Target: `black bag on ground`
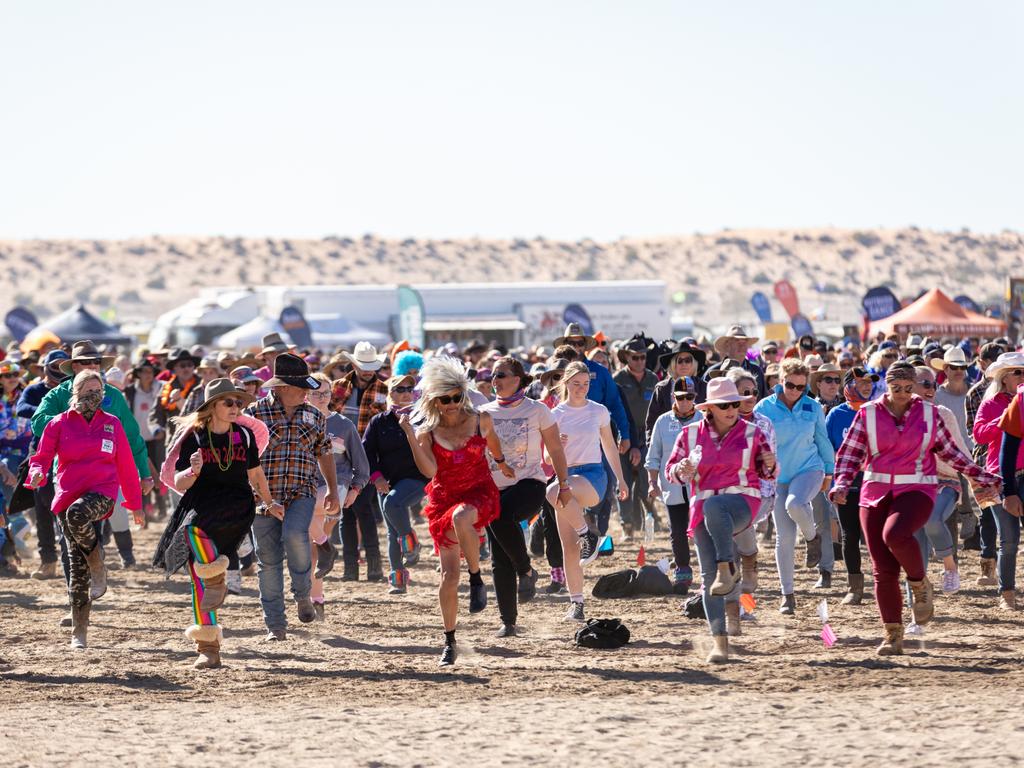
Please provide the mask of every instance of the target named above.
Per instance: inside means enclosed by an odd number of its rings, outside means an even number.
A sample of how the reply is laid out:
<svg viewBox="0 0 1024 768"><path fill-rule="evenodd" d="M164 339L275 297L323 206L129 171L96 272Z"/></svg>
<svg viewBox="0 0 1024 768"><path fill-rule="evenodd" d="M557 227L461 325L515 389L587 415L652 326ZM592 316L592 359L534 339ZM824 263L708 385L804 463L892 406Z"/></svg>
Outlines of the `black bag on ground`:
<svg viewBox="0 0 1024 768"><path fill-rule="evenodd" d="M630 642L630 632L617 617L610 619L591 619L587 621L586 625L578 630L575 635L575 645L579 647L602 649L610 649L619 648Z"/></svg>
<svg viewBox="0 0 1024 768"><path fill-rule="evenodd" d="M672 584L666 575L656 566L644 566L638 569L627 569L600 577L593 587L592 593L594 597L601 599L626 598L641 595L667 595L672 593Z"/></svg>
<svg viewBox="0 0 1024 768"><path fill-rule="evenodd" d="M703 592L699 592L687 599L684 603L683 614L690 619L706 619L706 614L703 602Z"/></svg>

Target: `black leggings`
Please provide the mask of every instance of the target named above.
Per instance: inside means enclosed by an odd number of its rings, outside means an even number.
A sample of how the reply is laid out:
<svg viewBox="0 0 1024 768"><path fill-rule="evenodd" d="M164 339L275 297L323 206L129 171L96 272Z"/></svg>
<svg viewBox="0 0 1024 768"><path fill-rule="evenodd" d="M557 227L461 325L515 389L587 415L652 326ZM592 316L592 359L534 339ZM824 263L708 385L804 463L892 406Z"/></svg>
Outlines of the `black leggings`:
<svg viewBox="0 0 1024 768"><path fill-rule="evenodd" d="M682 503L667 505L670 528L670 541L676 568L690 568L690 551L689 540L687 531L690 519L690 511L688 501Z"/></svg>
<svg viewBox="0 0 1024 768"><path fill-rule="evenodd" d="M864 538L860 522L859 502L860 498L860 490L859 485L849 489L846 503L838 507L839 520L842 530L842 546L843 558L848 574L857 575L861 574L862 562L860 545Z"/></svg>
<svg viewBox="0 0 1024 768"><path fill-rule="evenodd" d="M371 483L364 487L351 506L342 510L340 530L341 534L343 561L347 569L358 568L360 541L360 532L362 535L362 546L368 558L373 557L380 558L380 551L378 533L372 505L378 505L376 487Z"/></svg>
<svg viewBox="0 0 1024 768"><path fill-rule="evenodd" d="M492 554L492 573L500 617L504 624L515 624L517 619L517 576L526 576L530 574L532 566L520 522L532 518L540 511L545 498L546 486L542 481L529 478L518 481L513 485L500 490L500 514L487 528Z"/></svg>
<svg viewBox="0 0 1024 768"><path fill-rule="evenodd" d="M557 526L555 509L545 499L542 506L541 523L543 527L547 562L550 568L562 568L564 564L561 541Z"/></svg>

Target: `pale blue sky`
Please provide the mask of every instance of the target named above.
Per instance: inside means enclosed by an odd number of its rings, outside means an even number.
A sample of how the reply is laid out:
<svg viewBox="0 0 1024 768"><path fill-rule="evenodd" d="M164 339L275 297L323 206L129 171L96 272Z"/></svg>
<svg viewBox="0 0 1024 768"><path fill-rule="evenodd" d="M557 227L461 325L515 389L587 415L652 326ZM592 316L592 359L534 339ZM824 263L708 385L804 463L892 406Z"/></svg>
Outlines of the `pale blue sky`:
<svg viewBox="0 0 1024 768"><path fill-rule="evenodd" d="M379 234L398 237L525 236L613 238L759 226L904 226L990 231L1024 228L1024 98L1024 4L1017 2L668 2L330 2L192 1L0 2L0 237L124 237L157 233L306 236Z"/></svg>

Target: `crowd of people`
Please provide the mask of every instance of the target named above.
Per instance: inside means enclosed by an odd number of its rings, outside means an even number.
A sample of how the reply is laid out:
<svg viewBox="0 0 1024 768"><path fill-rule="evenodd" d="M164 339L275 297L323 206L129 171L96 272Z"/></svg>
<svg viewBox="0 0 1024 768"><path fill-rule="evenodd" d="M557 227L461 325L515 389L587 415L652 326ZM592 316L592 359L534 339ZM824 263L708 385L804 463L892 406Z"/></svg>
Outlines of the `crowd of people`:
<svg viewBox="0 0 1024 768"><path fill-rule="evenodd" d="M796 614L795 576L801 540L804 568L818 571L814 590L830 591L837 562L847 572L843 604L860 605L866 586L861 545L866 545L882 629L881 656L903 653L905 604L915 628L933 618L936 600L926 567L932 555L942 564L941 592L953 594L961 587L959 555L967 546L981 550L977 585L990 588L1000 609L1015 610L1016 553L1020 540L1024 357L1008 339L935 339L893 336L833 343L807 335L792 344L755 338L737 324L717 339L652 340L641 332L616 342L571 323L550 346L508 349L496 343L417 349L404 340L379 350L366 341L333 353L297 348L271 333L253 354L178 348L115 355L87 340L24 357L13 347L0 364L0 478L4 508L0 540L0 577L20 576L17 540L28 510L34 521L39 563L24 570L36 579L66 579L72 648L87 648L91 605L106 593L108 568L138 568L131 526L163 525L152 566L188 575L193 589L186 637L195 644L197 669L220 666L221 608L247 577L256 576L268 643L288 639L285 567L298 622L324 621L328 594L344 602L344 588L324 582L341 558L341 581L376 581L396 600L413 588L425 543L438 558L442 666L456 663L460 581L465 561L470 614L488 609L484 566L489 560L500 638L516 636L520 609L537 595L540 557L547 562L546 593L567 596L566 621L585 621L585 569L614 546L609 527L614 512L625 541L667 528L672 554L669 572L674 593L686 595L695 588L692 551L696 552L702 606L713 642L709 663L728 661L730 637L741 633L742 596L758 591L760 547L773 543L783 616ZM386 532L387 575L381 553L379 526ZM429 544L416 531L425 522Z"/></svg>

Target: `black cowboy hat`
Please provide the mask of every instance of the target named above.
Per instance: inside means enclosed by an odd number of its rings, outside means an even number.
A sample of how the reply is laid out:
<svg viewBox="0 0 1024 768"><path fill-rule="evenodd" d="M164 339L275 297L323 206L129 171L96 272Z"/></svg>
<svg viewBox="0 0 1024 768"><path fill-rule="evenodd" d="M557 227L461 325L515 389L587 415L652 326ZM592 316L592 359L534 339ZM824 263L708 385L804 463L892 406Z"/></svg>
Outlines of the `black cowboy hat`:
<svg viewBox="0 0 1024 768"><path fill-rule="evenodd" d="M263 385L267 388L278 386L293 386L314 391L320 387L320 382L310 376L308 364L299 356L289 353L282 353L274 361L274 376Z"/></svg>
<svg viewBox="0 0 1024 768"><path fill-rule="evenodd" d="M182 348L174 348L169 352L166 364L167 370L172 370L177 363L190 361L197 367L200 363L202 359L193 355L186 349Z"/></svg>
<svg viewBox="0 0 1024 768"><path fill-rule="evenodd" d="M693 356L697 365L697 371L698 375L702 372L706 365L707 356L704 351L684 340L679 342L671 340L665 342L668 351L659 357L659 365L666 370L674 357L683 352L687 353Z"/></svg>

